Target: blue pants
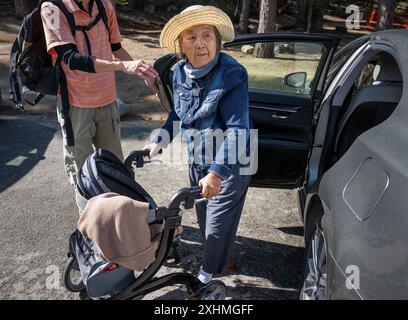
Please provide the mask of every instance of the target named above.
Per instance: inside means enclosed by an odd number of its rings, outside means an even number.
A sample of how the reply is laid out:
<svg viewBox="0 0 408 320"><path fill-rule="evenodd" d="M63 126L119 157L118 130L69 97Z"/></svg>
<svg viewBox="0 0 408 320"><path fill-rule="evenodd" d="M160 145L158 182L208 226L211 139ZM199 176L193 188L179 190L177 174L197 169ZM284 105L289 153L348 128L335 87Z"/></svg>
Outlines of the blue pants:
<svg viewBox="0 0 408 320"><path fill-rule="evenodd" d="M200 229L203 239L203 245L204 249L203 256L203 271L210 273L223 273L227 267L229 259L231 255L239 222L250 180L250 176L245 176L237 174L233 174L226 180L222 180L221 192L213 199L195 204ZM190 181L192 186L197 186L200 179L204 178L208 173L206 169L201 169L191 164L189 170Z"/></svg>

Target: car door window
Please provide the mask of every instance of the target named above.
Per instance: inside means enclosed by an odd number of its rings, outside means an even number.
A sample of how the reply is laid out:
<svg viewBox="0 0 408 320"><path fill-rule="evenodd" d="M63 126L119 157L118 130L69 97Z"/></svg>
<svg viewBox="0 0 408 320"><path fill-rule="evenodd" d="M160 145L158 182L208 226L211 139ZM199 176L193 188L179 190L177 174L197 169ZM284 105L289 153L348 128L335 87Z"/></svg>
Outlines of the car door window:
<svg viewBox="0 0 408 320"><path fill-rule="evenodd" d="M326 90L340 69L346 62L354 52L366 42L367 42L367 37L361 37L351 42L336 52L334 56L329 70L327 76L325 86L325 90Z"/></svg>
<svg viewBox="0 0 408 320"><path fill-rule="evenodd" d="M282 92L293 93L301 95L311 95L313 86L315 82L318 68L322 57L326 53L326 48L323 43L301 42L259 42L249 44L229 46L223 51L233 57L247 69L249 78L249 90L253 92Z"/></svg>

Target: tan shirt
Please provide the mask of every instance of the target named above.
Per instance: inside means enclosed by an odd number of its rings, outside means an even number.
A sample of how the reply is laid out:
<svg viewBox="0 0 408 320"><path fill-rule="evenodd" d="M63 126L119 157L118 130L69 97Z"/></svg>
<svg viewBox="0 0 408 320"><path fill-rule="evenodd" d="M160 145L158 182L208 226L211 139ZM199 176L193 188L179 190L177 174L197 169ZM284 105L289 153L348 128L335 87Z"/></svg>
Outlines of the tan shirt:
<svg viewBox="0 0 408 320"><path fill-rule="evenodd" d="M70 70L64 62L61 63L67 79L70 104L77 107L86 108L94 108L103 106L113 102L116 98L116 94L115 75L114 71L109 72L89 73L77 70ZM65 15L60 11L58 7L48 2L44 2L41 7L41 12L48 53L52 55L53 64L56 60L56 52L53 48L60 45L69 44L75 44L80 54L89 54L87 49L85 37L82 31L77 30L74 38ZM111 61L112 59L112 53L109 38L109 34L111 43L120 43L122 39L119 29L114 8L109 0L101 0L105 7L108 20L109 33L101 19L91 30L87 31L93 57ZM62 0L69 12L73 14L76 25L86 26L93 22L98 13L97 3L93 3L91 16L80 9L74 0Z"/></svg>

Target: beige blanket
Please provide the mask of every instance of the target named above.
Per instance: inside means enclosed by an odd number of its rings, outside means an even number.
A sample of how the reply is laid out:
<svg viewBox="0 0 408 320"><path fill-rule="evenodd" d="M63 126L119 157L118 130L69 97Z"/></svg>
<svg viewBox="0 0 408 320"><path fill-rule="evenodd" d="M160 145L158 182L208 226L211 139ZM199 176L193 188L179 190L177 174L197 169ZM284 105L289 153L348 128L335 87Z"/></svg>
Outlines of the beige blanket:
<svg viewBox="0 0 408 320"><path fill-rule="evenodd" d="M78 222L78 229L82 234L95 241L101 250L104 257L108 260L113 260L117 263L127 268L138 271L142 271L151 263L155 260L155 253L158 247L162 230L162 225L153 225L149 226L146 221L149 208L148 203L140 202L124 196L114 193L105 193L89 200Z"/></svg>

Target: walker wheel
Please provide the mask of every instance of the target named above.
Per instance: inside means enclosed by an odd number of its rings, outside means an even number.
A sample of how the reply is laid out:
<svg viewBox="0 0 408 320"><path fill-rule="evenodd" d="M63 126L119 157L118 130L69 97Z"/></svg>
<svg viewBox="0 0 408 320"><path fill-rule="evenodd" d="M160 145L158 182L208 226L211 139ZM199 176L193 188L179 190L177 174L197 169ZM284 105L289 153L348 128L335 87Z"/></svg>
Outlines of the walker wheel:
<svg viewBox="0 0 408 320"><path fill-rule="evenodd" d="M80 292L84 290L85 286L81 278L81 276L79 268L78 263L75 257L71 256L68 260L68 261L64 270L63 279L64 277L64 285L66 289L72 292Z"/></svg>
<svg viewBox="0 0 408 320"><path fill-rule="evenodd" d="M225 285L222 281L216 280L212 280L214 281L211 281L200 290L198 300L225 300L227 293L227 289Z"/></svg>

